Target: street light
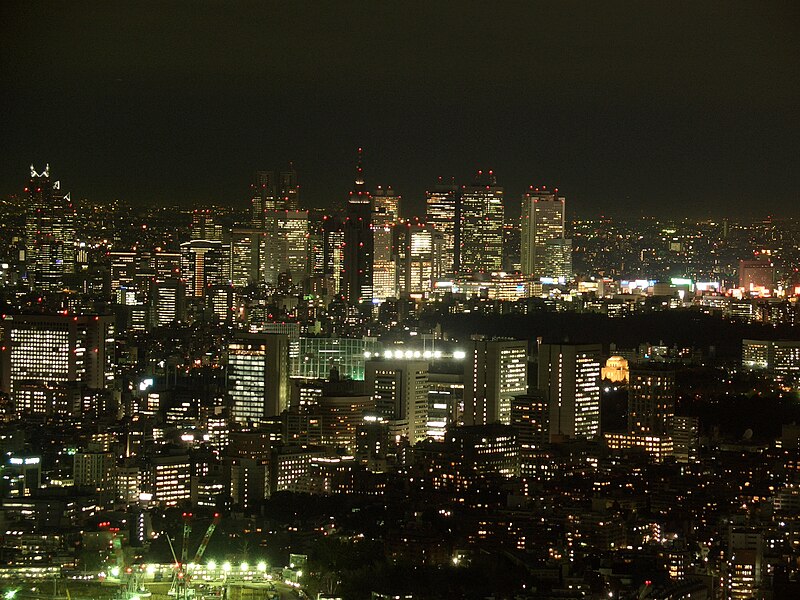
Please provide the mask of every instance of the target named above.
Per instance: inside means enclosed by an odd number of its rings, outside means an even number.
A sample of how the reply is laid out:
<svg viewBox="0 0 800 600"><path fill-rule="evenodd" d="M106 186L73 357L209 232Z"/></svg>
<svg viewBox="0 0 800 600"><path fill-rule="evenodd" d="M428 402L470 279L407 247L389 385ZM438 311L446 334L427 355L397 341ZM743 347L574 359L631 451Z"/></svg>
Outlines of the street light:
<svg viewBox="0 0 800 600"><path fill-rule="evenodd" d="M263 561L262 561L257 564L257 570L262 573L266 571L267 567L266 563Z"/></svg>
<svg viewBox="0 0 800 600"><path fill-rule="evenodd" d="M226 562L223 563L222 568L225 573L226 571L226 573L231 571L231 563L226 561Z"/></svg>
<svg viewBox="0 0 800 600"><path fill-rule="evenodd" d="M210 571L215 571L217 567L217 566L216 562L214 560L210 560L207 564L207 569Z"/></svg>

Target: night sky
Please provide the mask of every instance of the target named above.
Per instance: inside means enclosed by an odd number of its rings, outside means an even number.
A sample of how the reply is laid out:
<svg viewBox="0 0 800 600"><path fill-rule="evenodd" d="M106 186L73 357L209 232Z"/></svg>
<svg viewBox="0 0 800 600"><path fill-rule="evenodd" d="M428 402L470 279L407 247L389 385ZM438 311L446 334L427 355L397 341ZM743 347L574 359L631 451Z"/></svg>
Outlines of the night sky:
<svg viewBox="0 0 800 600"><path fill-rule="evenodd" d="M797 2L370 2L92 2L5 2L0 3L0 194L19 193L26 182L29 164L51 162L53 174L74 197L107 200L118 197L138 203L245 203L253 170L279 168L292 159L300 174L305 206L329 206L350 190L356 147L364 146L367 184L392 184L407 200L408 214L422 210L424 191L441 175L468 181L474 169L493 168L506 191L510 212L518 212L518 195L530 184L557 185L567 197L569 213L583 216L637 214L685 216L800 216L800 10Z"/></svg>

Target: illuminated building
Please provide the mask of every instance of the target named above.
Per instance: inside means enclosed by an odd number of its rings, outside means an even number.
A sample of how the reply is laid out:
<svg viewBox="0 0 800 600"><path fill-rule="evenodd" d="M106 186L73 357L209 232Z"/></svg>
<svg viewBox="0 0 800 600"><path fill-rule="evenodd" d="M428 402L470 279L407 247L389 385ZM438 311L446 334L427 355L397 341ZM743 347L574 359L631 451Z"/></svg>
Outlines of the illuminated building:
<svg viewBox="0 0 800 600"><path fill-rule="evenodd" d="M368 395L336 393L336 390L327 390L319 399L319 405L316 412L320 419L320 444L345 450L348 454L354 454L356 447L356 429L363 420L365 413L373 409L375 405L374 399Z"/></svg>
<svg viewBox="0 0 800 600"><path fill-rule="evenodd" d="M660 369L652 364L630 368L630 382L628 390L628 433L662 436L666 434L669 422L675 411L675 370L667 368Z"/></svg>
<svg viewBox="0 0 800 600"><path fill-rule="evenodd" d="M791 385L797 384L800 379L800 341L782 340L777 341L744 339L742 343L742 367L749 370L758 371L764 371L775 377L779 382Z"/></svg>
<svg viewBox="0 0 800 600"><path fill-rule="evenodd" d="M461 193L461 208L459 221L460 231L460 252L459 273L467 275L496 272L502 270L503 254L503 229L504 221L503 188L499 187L492 171L485 173L479 171L472 186L463 186Z"/></svg>
<svg viewBox="0 0 800 600"><path fill-rule="evenodd" d="M672 456L674 452L674 445L671 437L639 433L609 432L605 432L603 435L607 447L612 450L626 450L637 448L649 454L654 462L661 462L668 456Z"/></svg>
<svg viewBox="0 0 800 600"><path fill-rule="evenodd" d="M445 439L446 428L459 424L459 419L463 405L464 381L463 372L453 373L430 371L429 376L428 409L427 436L433 439L441 441Z"/></svg>
<svg viewBox="0 0 800 600"><path fill-rule="evenodd" d="M215 222L211 209L195 209L192 214L192 221L190 230L192 239L197 240L201 240L222 241L223 237L223 229L221 224Z"/></svg>
<svg viewBox="0 0 800 600"><path fill-rule="evenodd" d="M627 359L621 356L612 356L607 359L605 366L601 370L601 379L615 383L627 383L629 380L629 369Z"/></svg>
<svg viewBox="0 0 800 600"><path fill-rule="evenodd" d="M516 437L512 427L494 423L489 425L455 427L448 431L448 442L454 455L460 459L462 473L468 478L475 475L479 476L491 474L498 474L507 478L519 476L519 453Z"/></svg>
<svg viewBox="0 0 800 600"><path fill-rule="evenodd" d="M440 178L438 184L430 191L426 192L426 206L427 222L435 228L443 237L441 252L437 255L434 267L434 277L438 278L453 275L457 269L459 253L458 225L460 214L456 212L459 204L459 190L455 183L444 184Z"/></svg>
<svg viewBox="0 0 800 600"><path fill-rule="evenodd" d="M355 182L346 205L346 215L344 223L343 264L341 273L340 292L351 306L371 302L373 298L373 271L374 241L372 227L372 205L371 196L365 185L363 174L361 148L359 152Z"/></svg>
<svg viewBox="0 0 800 600"><path fill-rule="evenodd" d="M431 291L436 253L440 248L441 243L437 237L437 233L431 225L422 225L408 221L405 225L401 224L396 229L398 241L397 246L398 255L397 255L399 288L398 292L405 295L416 294L426 294Z"/></svg>
<svg viewBox="0 0 800 600"><path fill-rule="evenodd" d="M673 449L673 454L677 462L687 464L697 462L699 453L699 421L698 417L674 415L670 420L669 433L672 437Z"/></svg>
<svg viewBox="0 0 800 600"><path fill-rule="evenodd" d="M181 260L180 265L182 278L185 283L185 290L187 297L203 297L207 286L212 285L227 284L229 279L229 270L227 266L227 260L228 248L218 241L202 240L193 240L181 244Z"/></svg>
<svg viewBox="0 0 800 600"><path fill-rule="evenodd" d="M115 455L110 452L100 452L78 451L73 458L73 478L75 487L87 487L98 493L105 495L113 494L115 478Z"/></svg>
<svg viewBox="0 0 800 600"><path fill-rule="evenodd" d="M728 549L727 570L725 580L725 590L727 597L731 600L743 600L757 597L762 581L762 564L764 556L764 540L763 533L754 527L740 526L730 526L728 538Z"/></svg>
<svg viewBox="0 0 800 600"><path fill-rule="evenodd" d="M364 380L364 371L366 359L365 354L374 352L376 348L376 340L372 338L340 338L318 337L301 337L299 341L300 346L298 359L292 362L292 369L291 376L304 379L327 379L334 367L338 372L339 377L343 379Z"/></svg>
<svg viewBox="0 0 800 600"><path fill-rule="evenodd" d="M464 410L463 421L465 425L481 425L494 423L511 424L511 401L514 395L524 394L527 390L527 371L528 349L527 341L513 340L494 340L476 339L470 341L467 347L464 365Z"/></svg>
<svg viewBox="0 0 800 600"><path fill-rule="evenodd" d="M150 312L152 324L156 326L164 326L182 321L185 317L185 287L183 281L179 279L168 279L163 281L156 281L151 288L151 310Z"/></svg>
<svg viewBox="0 0 800 600"><path fill-rule="evenodd" d="M148 479L143 486L143 492L152 494L151 501L167 506L174 506L180 503L191 499L191 487L192 463L188 455L165 455L152 457L149 464L149 468L147 473Z"/></svg>
<svg viewBox="0 0 800 600"><path fill-rule="evenodd" d="M739 264L739 288L744 289L746 293L751 293L766 290L772 290L774 286L775 271L774 266L768 258L753 260L742 260Z"/></svg>
<svg viewBox="0 0 800 600"><path fill-rule="evenodd" d="M233 313L233 303L234 295L232 286L227 284L221 285L211 285L207 286L205 296L205 305L206 313L213 316L223 322L228 322L232 319Z"/></svg>
<svg viewBox="0 0 800 600"><path fill-rule="evenodd" d="M30 181L25 190L28 195L25 224L25 263L27 268L29 282L35 287L47 290L56 290L65 286L65 276L75 273L75 226L76 212L69 194L61 193L60 182L50 181L50 169L48 164L41 173L37 173L32 165L30 171Z"/></svg>
<svg viewBox="0 0 800 600"><path fill-rule="evenodd" d="M520 450L520 471L523 476L536 475L540 461L535 460L541 455L542 449L549 441L548 405L546 397L538 390L534 390L533 393L513 396L511 403L511 425L516 435Z"/></svg>
<svg viewBox="0 0 800 600"><path fill-rule="evenodd" d="M68 399L62 406L52 406L53 400L66 394L68 389L86 388L95 390L106 389L113 382L114 348L114 335L113 318L109 316L90 315L78 316L65 314L61 315L7 315L2 323L2 345L0 349L1 370L0 390L10 394L18 413L23 414L35 413L46 414L53 412L75 412L74 402ZM79 395L74 400L80 402Z"/></svg>
<svg viewBox="0 0 800 600"><path fill-rule="evenodd" d="M538 386L545 394L548 400L550 431L550 440L563 436L570 438L592 438L600 434L600 359L602 352L600 344L578 345L539 344Z"/></svg>
<svg viewBox="0 0 800 600"><path fill-rule="evenodd" d="M260 254L264 233L256 229L245 229L235 228L231 230L230 253L230 277L232 285L238 288L242 288L259 280L260 266Z"/></svg>
<svg viewBox="0 0 800 600"><path fill-rule="evenodd" d="M387 359L386 360L368 360L365 367L365 379L368 391L374 400L375 414L384 418L388 426L390 437L397 441L404 437L413 445L427 436L428 380L428 361Z"/></svg>
<svg viewBox="0 0 800 600"><path fill-rule="evenodd" d="M293 163L289 162L288 168L279 173L278 186L278 197L283 209L290 211L299 211L300 207L300 193L301 189L298 180L298 175Z"/></svg>
<svg viewBox="0 0 800 600"><path fill-rule="evenodd" d="M310 471L312 460L324 456L324 450L293 446L284 446L273 450L270 465L271 469L270 476L270 491L274 492L293 489L299 482L307 477Z"/></svg>
<svg viewBox="0 0 800 600"><path fill-rule="evenodd" d="M277 256L280 266L280 273L289 273L294 283L302 283L309 273L308 268L308 212L296 210L291 211L287 210L277 213L277 227L278 241L280 245L277 252Z"/></svg>
<svg viewBox="0 0 800 600"><path fill-rule="evenodd" d="M1 471L0 482L2 486L2 496L8 498L32 496L41 486L41 457L18 454L13 454L5 460Z"/></svg>
<svg viewBox="0 0 800 600"><path fill-rule="evenodd" d="M521 261L522 273L536 278L545 277L555 278L562 277L569 279L571 275L571 241L565 238L565 198L558 196L558 190L549 191L544 188L532 188L522 197L521 230Z"/></svg>
<svg viewBox="0 0 800 600"><path fill-rule="evenodd" d="M229 390L232 401L232 416L235 421L259 424L271 417L279 415L288 407L289 397L288 377L289 373L288 337L278 334L260 334L240 333L228 344L228 368Z"/></svg>
<svg viewBox="0 0 800 600"><path fill-rule="evenodd" d="M383 300L398 296L396 267L394 247L394 232L399 216L399 196L395 196L391 186L386 189L379 187L373 194L374 207L372 225L374 244L373 271L373 297L379 300Z"/></svg>

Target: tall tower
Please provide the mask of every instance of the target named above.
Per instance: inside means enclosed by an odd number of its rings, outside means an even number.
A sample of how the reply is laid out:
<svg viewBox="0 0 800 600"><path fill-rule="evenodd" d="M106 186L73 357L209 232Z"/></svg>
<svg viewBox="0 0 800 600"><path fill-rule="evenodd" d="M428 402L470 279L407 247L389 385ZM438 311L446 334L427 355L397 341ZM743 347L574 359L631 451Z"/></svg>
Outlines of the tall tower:
<svg viewBox="0 0 800 600"><path fill-rule="evenodd" d="M51 182L49 164L41 173L37 173L34 167L30 168L30 181L25 190L28 194L28 203L25 228L26 240L26 264L29 278L38 289L52 290L63 287L65 274L75 273L75 210L69 194L63 194L60 190L60 181Z"/></svg>
<svg viewBox="0 0 800 600"><path fill-rule="evenodd" d="M453 274L458 270L460 237L460 229L458 225L460 214L458 210L460 194L455 182L445 183L440 177L437 185L430 191L426 192L427 221L442 235L442 251L437 257L434 267L434 277L442 277Z"/></svg>
<svg viewBox="0 0 800 600"><path fill-rule="evenodd" d="M550 437L565 436L571 438L592 438L600 434L600 364L602 349L599 344L576 345L568 345L540 344L538 356L538 386L547 398L549 410Z"/></svg>
<svg viewBox="0 0 800 600"><path fill-rule="evenodd" d="M503 188L497 185L497 181L493 172L478 171L473 184L462 188L460 220L460 251L459 272L466 275L471 274L488 273L501 270L503 255L503 227L504 221Z"/></svg>
<svg viewBox="0 0 800 600"><path fill-rule="evenodd" d="M545 188L532 188L522 196L521 225L521 266L523 274L535 277L571 277L571 240L565 239L565 198L558 195L558 189L550 191Z"/></svg>
<svg viewBox="0 0 800 600"><path fill-rule="evenodd" d="M348 198L344 226L344 236L343 267L341 275L341 292L349 304L354 305L371 302L373 298L373 268L374 240L372 228L372 207L371 196L365 185L362 162L362 149L359 148L354 186Z"/></svg>
<svg viewBox="0 0 800 600"><path fill-rule="evenodd" d="M295 170L293 162L289 162L288 169L280 172L279 179L279 184L278 195L282 209L292 211L296 211L300 209L300 187L298 183L297 171Z"/></svg>

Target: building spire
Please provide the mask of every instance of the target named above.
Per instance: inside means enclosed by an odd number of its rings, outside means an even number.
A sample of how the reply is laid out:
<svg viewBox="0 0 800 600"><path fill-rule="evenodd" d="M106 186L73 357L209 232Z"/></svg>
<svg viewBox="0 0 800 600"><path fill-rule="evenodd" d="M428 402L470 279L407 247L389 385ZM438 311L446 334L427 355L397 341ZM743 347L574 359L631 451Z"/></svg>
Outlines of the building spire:
<svg viewBox="0 0 800 600"><path fill-rule="evenodd" d="M363 148L360 147L358 148L357 157L355 184L354 188L356 192L365 190L365 183L363 175Z"/></svg>

